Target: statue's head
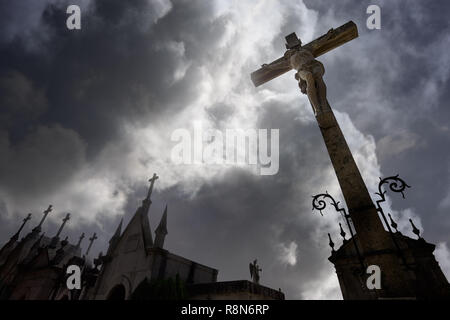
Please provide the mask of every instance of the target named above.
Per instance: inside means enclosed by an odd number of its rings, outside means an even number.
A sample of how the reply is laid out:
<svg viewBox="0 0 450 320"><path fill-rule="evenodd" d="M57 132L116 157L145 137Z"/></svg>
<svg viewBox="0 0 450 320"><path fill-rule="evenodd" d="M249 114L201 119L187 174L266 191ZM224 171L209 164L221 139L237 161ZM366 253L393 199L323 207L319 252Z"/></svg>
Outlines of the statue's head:
<svg viewBox="0 0 450 320"><path fill-rule="evenodd" d="M286 43L286 48L287 50L292 49L297 47L301 47L302 42L301 41L294 32L285 37Z"/></svg>

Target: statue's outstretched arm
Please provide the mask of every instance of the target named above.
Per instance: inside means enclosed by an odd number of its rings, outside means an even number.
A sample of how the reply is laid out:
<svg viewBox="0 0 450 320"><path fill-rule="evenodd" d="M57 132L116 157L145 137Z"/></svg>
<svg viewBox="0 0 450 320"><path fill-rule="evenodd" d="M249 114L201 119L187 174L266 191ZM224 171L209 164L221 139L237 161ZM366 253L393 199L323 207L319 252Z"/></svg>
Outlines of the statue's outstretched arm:
<svg viewBox="0 0 450 320"><path fill-rule="evenodd" d="M267 69L274 70L280 69L284 69L288 67L290 67L289 56L285 55L284 58L279 61L275 61L269 64L264 64L260 67Z"/></svg>

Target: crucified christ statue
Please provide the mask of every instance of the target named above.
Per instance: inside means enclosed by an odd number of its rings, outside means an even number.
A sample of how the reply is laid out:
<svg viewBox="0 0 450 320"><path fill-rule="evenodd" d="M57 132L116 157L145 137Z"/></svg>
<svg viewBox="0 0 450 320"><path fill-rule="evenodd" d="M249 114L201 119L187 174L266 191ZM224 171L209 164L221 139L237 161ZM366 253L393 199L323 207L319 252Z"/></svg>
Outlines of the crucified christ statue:
<svg viewBox="0 0 450 320"><path fill-rule="evenodd" d="M307 94L316 115L315 117L322 135L344 197L353 226L357 236L358 245L362 252L364 263L378 266L384 271L383 290L377 291L377 297L400 297L415 296L414 290L416 278L405 273L405 265L398 256L396 252L396 246L389 234L385 230L376 208L372 200L343 134L326 97L326 88L323 82L324 66L315 58L340 46L358 37L357 25L350 21L303 46L294 32L286 37L286 47L287 51L283 56L251 73L251 78L255 86L259 86L291 70L296 69L296 78L303 93ZM343 293L348 292L348 288L343 288ZM339 280L344 279L340 273ZM342 249L343 256L346 249Z"/></svg>
<svg viewBox="0 0 450 320"><path fill-rule="evenodd" d="M357 26L351 21L337 28L329 30L328 32L307 44L303 45L294 32L286 36L286 51L284 55L268 64L263 64L261 68L251 73L252 82L257 87L292 70L296 70L295 76L302 92L307 94L313 109L333 166L336 174L353 223L361 243L371 250L380 244L379 238L384 236L384 228L349 148L326 97L326 87L323 80L324 70L323 64L316 60L317 57L338 47L358 37ZM363 237L366 241L361 241Z"/></svg>
<svg viewBox="0 0 450 320"><path fill-rule="evenodd" d="M286 36L286 51L284 55L270 63L262 65L262 67L251 74L251 78L255 86L259 86L292 70L296 70L295 76L302 92L307 94L313 109L333 166L335 170L349 213L362 246L369 251L379 246L382 241L391 241L385 234L384 228L369 194L343 134L326 97L326 87L323 80L324 70L322 63L316 60L317 57L338 47L356 38L358 34L356 25L351 21L337 28L329 30L328 32L307 44L303 45L294 32Z"/></svg>
<svg viewBox="0 0 450 320"><path fill-rule="evenodd" d="M272 70L285 70L286 68L298 70L295 74L295 78L298 82L301 92L307 95L312 106L316 116L325 111L328 105L326 101L326 86L323 80L323 76L325 72L324 66L320 61L316 60L313 54L309 49L302 46L301 40L297 38L296 34L292 33L286 37L287 42L286 46L288 50L285 53L283 59L274 62L270 64L263 64L261 69ZM333 33L333 28L324 36L330 38Z"/></svg>

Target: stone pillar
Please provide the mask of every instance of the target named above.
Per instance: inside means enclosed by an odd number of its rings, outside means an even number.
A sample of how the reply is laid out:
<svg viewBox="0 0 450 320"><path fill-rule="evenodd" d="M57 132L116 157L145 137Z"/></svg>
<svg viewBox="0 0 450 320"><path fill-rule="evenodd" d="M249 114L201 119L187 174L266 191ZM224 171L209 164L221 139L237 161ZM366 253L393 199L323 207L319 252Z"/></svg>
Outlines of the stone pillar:
<svg viewBox="0 0 450 320"><path fill-rule="evenodd" d="M374 205L351 152L333 113L328 104L327 112L317 114L316 118L326 146L343 194L349 213L354 225L364 251L386 248L388 237Z"/></svg>
<svg viewBox="0 0 450 320"><path fill-rule="evenodd" d="M363 251L369 251L383 249L391 246L390 240L384 228L373 203L346 141L331 109L329 105L325 112L319 113L316 117L319 126L340 186L351 218L360 241Z"/></svg>
<svg viewBox="0 0 450 320"><path fill-rule="evenodd" d="M362 270L362 275L353 274L355 285L362 285L361 289L367 293L363 295L357 294L357 296L367 299L402 297L415 297L415 275L403 265L398 255L394 244L389 234L384 228L375 206L370 196L342 132L327 101L327 108L315 116L322 134L333 166L336 174L352 221L356 232L357 242L363 256L365 266L376 265L380 267L382 274L382 290L368 292L365 286L366 270ZM343 259L345 265L351 260L350 255ZM338 272L340 272L341 267L332 261L335 265Z"/></svg>

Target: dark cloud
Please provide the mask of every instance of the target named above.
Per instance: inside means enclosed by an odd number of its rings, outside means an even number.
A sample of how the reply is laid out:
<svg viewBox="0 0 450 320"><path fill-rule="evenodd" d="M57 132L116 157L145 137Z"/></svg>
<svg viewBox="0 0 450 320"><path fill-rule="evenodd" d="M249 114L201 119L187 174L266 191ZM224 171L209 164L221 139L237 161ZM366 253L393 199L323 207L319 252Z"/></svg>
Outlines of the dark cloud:
<svg viewBox="0 0 450 320"><path fill-rule="evenodd" d="M34 85L45 90L48 101L48 110L41 118L42 123L59 123L65 127L76 130L82 138L89 141L89 154L95 153L107 142L121 134L120 125L125 121L148 122L157 121L161 113L172 114L194 99L191 83L198 82L200 74L189 71L182 80L172 85L173 75L180 66L179 54L196 57L200 62L209 52L198 45L200 41L213 44L215 40L215 34L220 33L220 24L212 25L206 18L209 5L197 3L179 3L165 18L153 25L148 22L155 20L155 7L151 1L136 0L126 3L115 1L94 1L82 16L83 26L81 31L73 32L64 27L67 16L65 1L47 5L42 15L41 25L34 33L46 32L46 37L42 39L38 51L29 52L24 46L29 37L18 37L11 43L6 43L1 49L5 60L2 69L20 72ZM180 41L184 41L181 48L175 47ZM170 23L177 20L181 23ZM8 10L2 14L8 15Z"/></svg>
<svg viewBox="0 0 450 320"><path fill-rule="evenodd" d="M52 127L40 126L29 132L25 139L18 144L14 145L8 145L8 139L7 135L0 136L0 148L2 156L0 163L0 176L2 181L2 185L10 192L20 197L38 196L60 187L66 182L70 180L71 175L78 171L85 163L85 145L74 131L65 129L57 125ZM18 179L17 173L26 180Z"/></svg>

